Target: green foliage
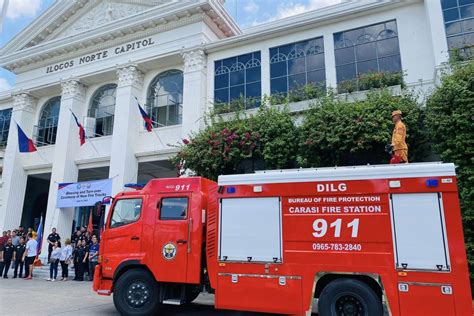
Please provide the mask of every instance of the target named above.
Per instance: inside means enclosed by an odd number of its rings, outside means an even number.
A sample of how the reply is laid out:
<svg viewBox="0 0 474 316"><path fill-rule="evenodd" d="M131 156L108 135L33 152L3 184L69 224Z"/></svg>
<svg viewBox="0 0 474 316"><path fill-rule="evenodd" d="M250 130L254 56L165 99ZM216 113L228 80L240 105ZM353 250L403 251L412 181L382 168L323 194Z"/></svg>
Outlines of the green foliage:
<svg viewBox="0 0 474 316"><path fill-rule="evenodd" d="M471 275L474 279L474 228L473 224L474 218L474 60L460 64L452 64L452 73L444 76L441 84L430 97L427 102L427 122L435 150L441 157L443 161L452 162L456 164L461 207L463 216L464 232Z"/></svg>
<svg viewBox="0 0 474 316"><path fill-rule="evenodd" d="M300 166L309 167L344 165L374 164L387 163L390 157L384 151L385 145L390 143L393 126L390 118L392 110L399 109L404 113L404 120L407 127L407 141L409 148L409 156L411 161L419 161L426 155L426 136L423 131L423 110L417 103L415 97L409 93L402 96L392 96L390 92L385 90L369 92L367 100L352 103L337 101L333 98L329 97L322 99L320 103L314 107L306 114L301 131L302 142L299 160Z"/></svg>
<svg viewBox="0 0 474 316"><path fill-rule="evenodd" d="M298 102L306 100L310 100L317 99L322 97L326 95L325 88L320 84L307 84L292 90L287 93L274 94L269 98L270 104L275 105L285 104L293 102Z"/></svg>
<svg viewBox="0 0 474 316"><path fill-rule="evenodd" d="M450 50L450 60L452 63L456 63L473 60L474 58L474 45L467 45L461 48L454 48Z"/></svg>
<svg viewBox="0 0 474 316"><path fill-rule="evenodd" d="M298 131L289 112L285 109L281 110L277 108L263 105L253 114L248 115L243 112L237 112L224 116L215 113L211 115L206 128L197 133L193 134L190 140L183 140L184 144L177 156L171 159L178 169L188 168L194 171L199 175L215 180L221 174L227 174L251 172L257 169L273 169L293 167L296 159L298 140Z"/></svg>
<svg viewBox="0 0 474 316"><path fill-rule="evenodd" d="M403 73L401 72L371 72L364 74L358 75L356 79L342 81L338 85L338 89L339 93L351 93L355 91L361 91L373 89L376 89L393 86L400 85L404 88Z"/></svg>

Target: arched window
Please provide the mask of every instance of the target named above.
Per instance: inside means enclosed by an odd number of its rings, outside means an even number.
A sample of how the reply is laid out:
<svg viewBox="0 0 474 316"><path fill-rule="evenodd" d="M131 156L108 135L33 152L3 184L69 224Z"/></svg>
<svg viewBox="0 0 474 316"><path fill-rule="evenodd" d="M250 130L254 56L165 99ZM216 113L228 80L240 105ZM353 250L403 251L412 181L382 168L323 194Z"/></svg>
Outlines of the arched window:
<svg viewBox="0 0 474 316"><path fill-rule="evenodd" d="M36 135L37 146L43 146L48 145L55 144L56 139L59 114L60 108L61 98L60 96L49 99L43 107L38 124L35 129Z"/></svg>
<svg viewBox="0 0 474 316"><path fill-rule="evenodd" d="M8 137L10 125L12 109L10 108L11 109L0 110L0 148L4 148L7 144Z"/></svg>
<svg viewBox="0 0 474 316"><path fill-rule="evenodd" d="M111 135L113 132L113 126L115 109L116 99L116 92L117 84L108 84L99 88L94 94L92 98L87 118L85 124L86 132L89 137L97 137Z"/></svg>
<svg viewBox="0 0 474 316"><path fill-rule="evenodd" d="M181 124L182 120L183 79L183 75L182 71L176 70L168 70L155 77L148 90L147 105L147 112L150 116L155 128L156 127L167 126Z"/></svg>

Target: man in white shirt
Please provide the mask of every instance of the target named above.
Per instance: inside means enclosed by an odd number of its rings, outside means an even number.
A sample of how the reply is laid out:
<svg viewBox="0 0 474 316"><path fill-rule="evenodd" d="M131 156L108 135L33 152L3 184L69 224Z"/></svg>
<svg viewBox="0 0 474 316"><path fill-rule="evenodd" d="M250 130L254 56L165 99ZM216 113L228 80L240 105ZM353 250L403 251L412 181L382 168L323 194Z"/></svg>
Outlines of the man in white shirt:
<svg viewBox="0 0 474 316"><path fill-rule="evenodd" d="M37 242L33 237L32 233L28 233L27 237L28 241L26 245L26 249L23 256L24 256L25 268L25 279L30 280L32 279L33 264L37 254Z"/></svg>

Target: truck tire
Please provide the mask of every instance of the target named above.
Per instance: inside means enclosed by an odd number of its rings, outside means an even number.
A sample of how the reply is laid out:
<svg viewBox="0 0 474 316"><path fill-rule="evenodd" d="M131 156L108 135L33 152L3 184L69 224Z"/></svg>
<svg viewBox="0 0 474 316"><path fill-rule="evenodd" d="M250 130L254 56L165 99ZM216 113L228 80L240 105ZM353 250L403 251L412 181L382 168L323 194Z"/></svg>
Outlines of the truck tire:
<svg viewBox="0 0 474 316"><path fill-rule="evenodd" d="M319 315L324 316L338 316L342 315L347 316L383 316L383 308L381 298L366 284L358 280L347 278L342 278L340 279L336 279L325 286L319 298L318 307Z"/></svg>
<svg viewBox="0 0 474 316"><path fill-rule="evenodd" d="M155 280L153 275L146 271L141 269L133 269L126 272L115 282L113 298L114 304L121 315L129 315L138 316L153 315L157 312L160 305L158 297L159 289L157 282Z"/></svg>

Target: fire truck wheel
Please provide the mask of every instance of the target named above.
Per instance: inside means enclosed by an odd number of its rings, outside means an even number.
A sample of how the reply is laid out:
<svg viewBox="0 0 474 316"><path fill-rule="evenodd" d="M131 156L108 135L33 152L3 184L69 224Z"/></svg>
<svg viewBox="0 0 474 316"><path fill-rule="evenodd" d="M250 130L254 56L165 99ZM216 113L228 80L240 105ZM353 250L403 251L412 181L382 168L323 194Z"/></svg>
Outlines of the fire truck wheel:
<svg viewBox="0 0 474 316"><path fill-rule="evenodd" d="M350 316L383 316L383 308L381 300L373 290L369 286L362 282L354 279L342 278L330 282L323 290L319 298L318 309L320 315L324 315L337 316L341 315Z"/></svg>
<svg viewBox="0 0 474 316"><path fill-rule="evenodd" d="M160 306L158 298L157 300L159 290L157 283L152 275L148 271L137 269L126 271L117 281L114 286L114 293L113 298L115 307L119 311L121 315L154 315Z"/></svg>

